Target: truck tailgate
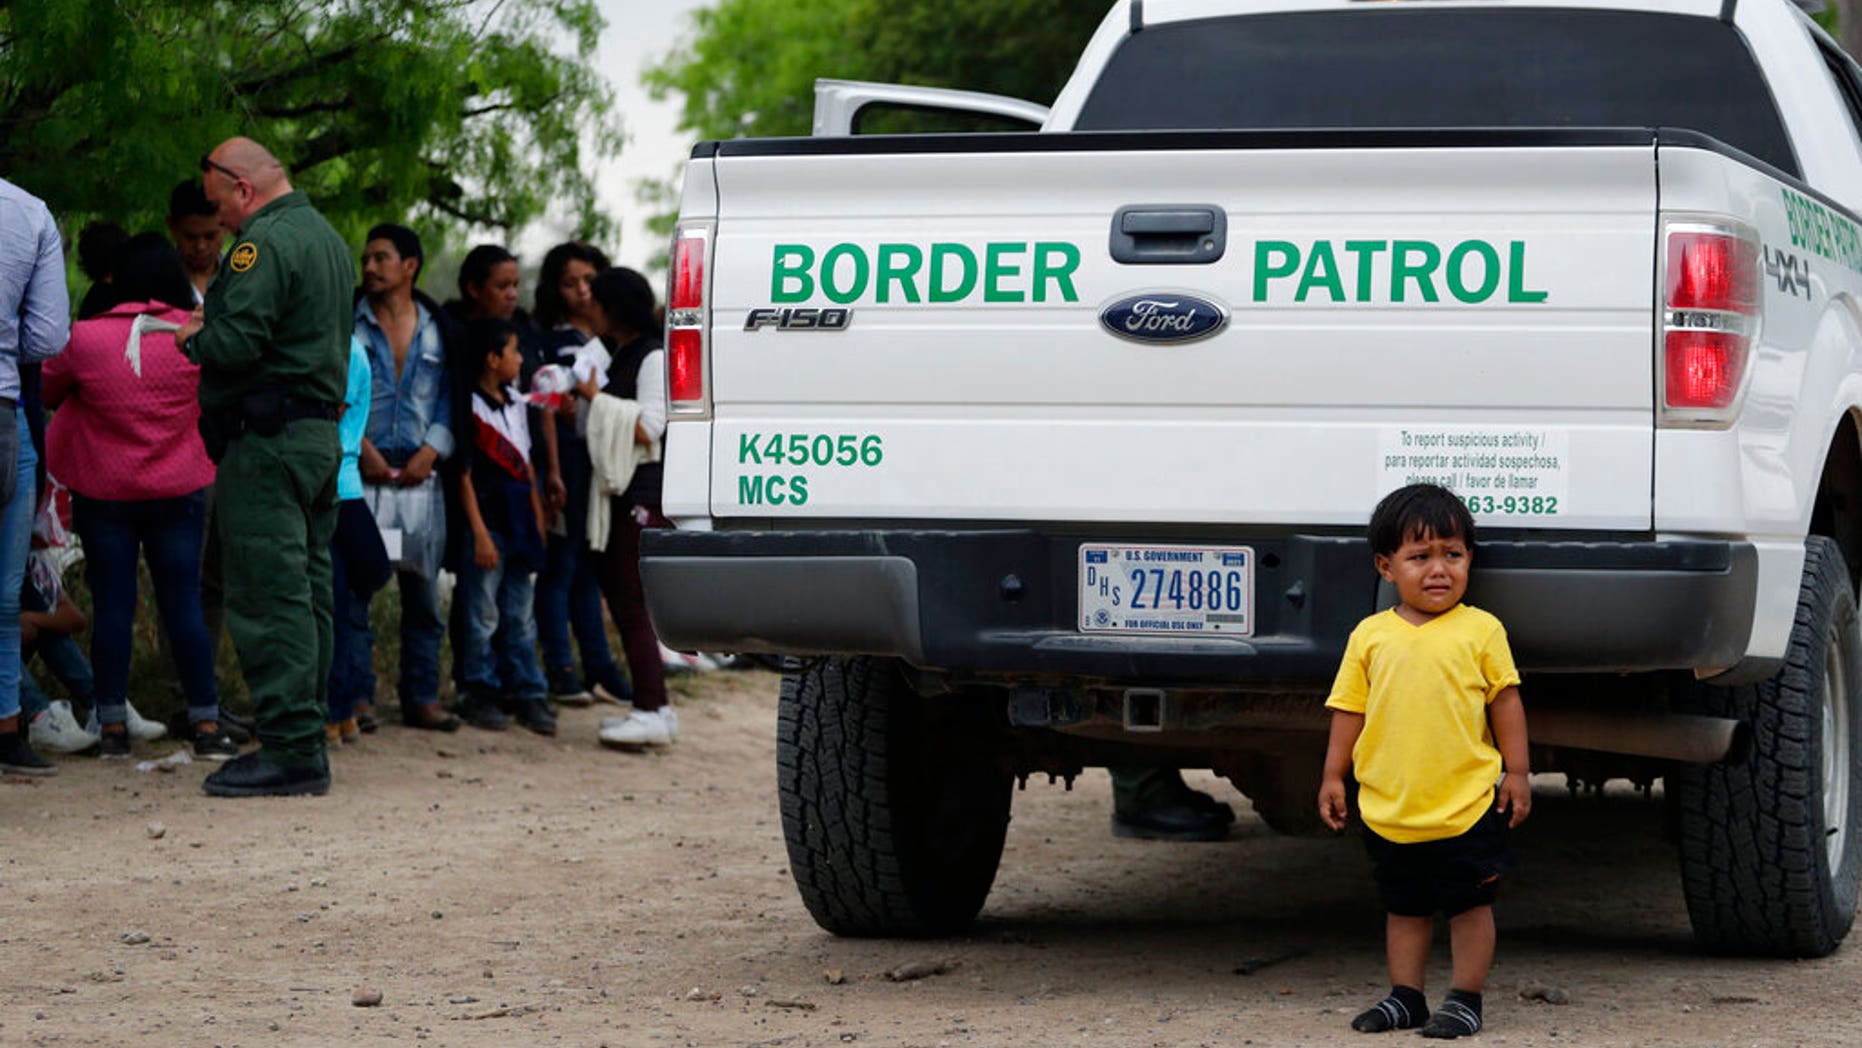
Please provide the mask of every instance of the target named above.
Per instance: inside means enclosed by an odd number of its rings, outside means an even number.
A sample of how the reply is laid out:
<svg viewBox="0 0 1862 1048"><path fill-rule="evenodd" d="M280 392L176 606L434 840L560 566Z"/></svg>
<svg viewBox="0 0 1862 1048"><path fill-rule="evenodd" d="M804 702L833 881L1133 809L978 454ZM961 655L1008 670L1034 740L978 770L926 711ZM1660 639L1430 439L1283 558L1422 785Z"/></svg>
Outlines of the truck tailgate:
<svg viewBox="0 0 1862 1048"><path fill-rule="evenodd" d="M715 517L1361 525L1380 493L1415 478L1445 482L1468 498L1482 523L1538 528L1647 530L1651 525L1655 159L1652 145L1284 148L977 148L973 137L961 152L723 152L715 165L719 206L712 276L710 513ZM1111 257L1120 209L1137 206L1139 229L1180 225L1184 212L1221 212L1226 236L1191 262L1129 263ZM1193 336L1220 311L1227 321L1211 333Z"/></svg>

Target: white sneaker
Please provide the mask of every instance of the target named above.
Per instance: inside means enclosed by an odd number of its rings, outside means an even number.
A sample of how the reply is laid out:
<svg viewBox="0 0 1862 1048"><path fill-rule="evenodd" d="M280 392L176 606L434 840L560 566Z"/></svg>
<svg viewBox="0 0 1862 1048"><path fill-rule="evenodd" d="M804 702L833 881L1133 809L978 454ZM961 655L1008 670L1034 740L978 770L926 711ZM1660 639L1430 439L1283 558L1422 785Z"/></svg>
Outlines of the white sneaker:
<svg viewBox="0 0 1862 1048"><path fill-rule="evenodd" d="M667 672L673 674L693 672L711 672L719 669L719 664L710 657L702 653L688 653L675 651L662 643L660 649L663 664Z"/></svg>
<svg viewBox="0 0 1862 1048"><path fill-rule="evenodd" d="M132 704L126 704L128 713L127 728L132 739L136 741L151 741L163 738L167 733L167 728L163 724L143 718Z"/></svg>
<svg viewBox="0 0 1862 1048"><path fill-rule="evenodd" d="M676 738L677 718L669 706L652 712L634 710L621 717L605 719L598 733L598 739L604 745L619 748L631 748L668 745Z"/></svg>
<svg viewBox="0 0 1862 1048"><path fill-rule="evenodd" d="M678 734L678 716L674 707L667 705L656 712L665 725L670 741L676 741ZM603 730L617 729L631 720L633 716L631 712L626 714L602 718L598 726Z"/></svg>
<svg viewBox="0 0 1862 1048"><path fill-rule="evenodd" d="M32 720L29 727L29 740L34 749L63 754L78 753L98 745L98 739L89 734L79 725L68 700L56 700Z"/></svg>
<svg viewBox="0 0 1862 1048"><path fill-rule="evenodd" d="M151 741L163 738L167 733L166 726L143 718L134 707L126 702L127 714L126 727L130 738L135 741ZM92 708L83 729L93 740L100 737L101 730L98 723L95 703Z"/></svg>

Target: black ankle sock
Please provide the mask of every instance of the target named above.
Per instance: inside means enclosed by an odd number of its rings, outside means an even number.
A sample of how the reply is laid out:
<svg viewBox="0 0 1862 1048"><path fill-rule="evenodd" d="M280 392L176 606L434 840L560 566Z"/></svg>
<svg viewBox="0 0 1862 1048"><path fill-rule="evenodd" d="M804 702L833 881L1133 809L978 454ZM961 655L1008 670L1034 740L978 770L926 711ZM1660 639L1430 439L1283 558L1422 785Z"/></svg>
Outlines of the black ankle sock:
<svg viewBox="0 0 1862 1048"><path fill-rule="evenodd" d="M1351 1025L1358 1032L1378 1033L1396 1029L1410 1029L1421 1025L1431 1017L1425 997L1419 989L1407 986L1393 986L1387 997L1353 1019Z"/></svg>
<svg viewBox="0 0 1862 1048"><path fill-rule="evenodd" d="M1439 1008L1420 1031L1423 1037L1450 1039L1473 1034L1482 1028L1482 994L1452 988Z"/></svg>

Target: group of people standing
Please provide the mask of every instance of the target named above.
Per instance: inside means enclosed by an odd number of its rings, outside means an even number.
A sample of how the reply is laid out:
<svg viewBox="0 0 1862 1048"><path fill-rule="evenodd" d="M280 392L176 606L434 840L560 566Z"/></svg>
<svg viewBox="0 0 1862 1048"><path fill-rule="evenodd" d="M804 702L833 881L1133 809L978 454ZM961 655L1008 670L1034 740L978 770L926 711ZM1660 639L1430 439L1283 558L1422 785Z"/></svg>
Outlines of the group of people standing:
<svg viewBox="0 0 1862 1048"><path fill-rule="evenodd" d="M442 305L416 288L424 258L419 236L405 226L384 223L369 232L363 254L363 290L353 303L357 351L375 378L357 459L361 495L374 512L353 514L358 521L424 522L425 535L403 529L394 577L399 593L401 658L396 688L404 724L449 732L464 722L496 731L513 719L537 733L555 734L551 705L588 705L597 689L633 709L602 724L601 739L617 746L664 745L677 736L676 717L666 701L663 661L639 592L638 537L641 528L660 525L658 453L667 421L657 307L648 281L585 243L562 243L544 255L531 315L519 308L519 260L502 245L479 245L466 254L458 275L459 298ZM331 681L334 737L347 740L372 727L375 684L367 656L371 648L365 587L338 596L336 674ZM439 647L448 634L455 653L453 676L460 698L456 714L440 707ZM561 398L531 397L535 378L548 367L572 384ZM443 618L433 563L457 573L452 616ZM620 632L631 682L611 652L602 605L604 593ZM630 406L631 430L620 443L610 438L614 401ZM607 522L602 534L590 534L591 520Z"/></svg>
<svg viewBox="0 0 1862 1048"><path fill-rule="evenodd" d="M552 704L590 704L597 689L632 708L601 723L600 740L623 749L668 744L678 735L658 644L640 598L639 531L660 525L658 461L666 414L656 303L648 281L582 243L559 244L544 258L532 315L518 308L519 260L501 245L474 247L459 270L459 298L442 306L417 288L425 260L420 238L406 226L383 223L367 233L358 281L350 248L260 144L238 137L218 146L171 196L168 236L87 230L77 249L94 282L70 328L59 233L42 203L0 179L0 403L17 417L0 439L0 770L43 775L56 769L33 748L127 756L133 740L162 734L126 701L139 559L146 560L165 637L184 695L195 756L226 762L203 783L215 795L322 794L330 785L327 751L377 728L369 600L392 579L400 600L399 719L411 728L557 731ZM36 542L55 545L65 491L92 598L90 659L70 639L86 623ZM223 619L254 702L257 749L242 754L241 723L219 711L213 645ZM21 680L21 656L36 655L91 707L89 725ZM441 707L440 642L450 635L458 712ZM604 594L619 627L631 681L610 652L601 604ZM441 613L446 575L456 578L450 615ZM36 478L42 447L50 481Z"/></svg>

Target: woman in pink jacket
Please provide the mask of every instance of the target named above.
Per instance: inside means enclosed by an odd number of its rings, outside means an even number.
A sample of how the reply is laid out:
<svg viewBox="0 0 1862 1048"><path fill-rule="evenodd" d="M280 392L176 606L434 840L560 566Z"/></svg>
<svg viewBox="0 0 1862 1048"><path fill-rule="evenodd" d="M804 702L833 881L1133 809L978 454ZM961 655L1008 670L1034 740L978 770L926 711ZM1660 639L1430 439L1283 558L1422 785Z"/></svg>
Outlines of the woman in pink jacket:
<svg viewBox="0 0 1862 1048"><path fill-rule="evenodd" d="M172 332L193 306L193 292L178 254L163 236L143 233L127 242L115 283L120 305L73 326L69 346L43 369L44 401L54 411L46 437L49 474L72 490L74 525L83 545L92 600L92 659L103 756L128 756L127 695L132 629L138 598L137 556L147 558L157 607L169 637L186 696L195 757L224 761L238 750L220 729L214 658L201 608L200 575L208 487L215 475L198 433L198 368L177 350Z"/></svg>

